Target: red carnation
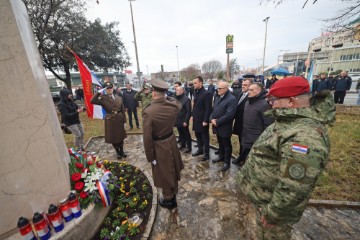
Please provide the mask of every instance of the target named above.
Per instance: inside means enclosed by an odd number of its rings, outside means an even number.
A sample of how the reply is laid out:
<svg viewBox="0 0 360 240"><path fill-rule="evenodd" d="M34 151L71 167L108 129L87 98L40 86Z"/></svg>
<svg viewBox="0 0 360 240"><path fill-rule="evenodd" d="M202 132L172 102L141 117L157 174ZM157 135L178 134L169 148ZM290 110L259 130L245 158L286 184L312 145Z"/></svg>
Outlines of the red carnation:
<svg viewBox="0 0 360 240"><path fill-rule="evenodd" d="M89 166L94 164L95 163L91 160L90 160L88 161L87 162L87 163Z"/></svg>
<svg viewBox="0 0 360 240"><path fill-rule="evenodd" d="M88 193L83 191L81 192L80 193L80 198L84 199L88 197Z"/></svg>
<svg viewBox="0 0 360 240"><path fill-rule="evenodd" d="M79 173L74 173L74 175L73 173L71 177L72 181L76 182L80 180L81 178L81 174Z"/></svg>
<svg viewBox="0 0 360 240"><path fill-rule="evenodd" d="M76 162L75 166L77 167L75 168L82 169L84 166L82 163Z"/></svg>
<svg viewBox="0 0 360 240"><path fill-rule="evenodd" d="M75 189L75 190L79 191L83 189L84 185L84 183L80 181L81 182L76 182L74 187Z"/></svg>

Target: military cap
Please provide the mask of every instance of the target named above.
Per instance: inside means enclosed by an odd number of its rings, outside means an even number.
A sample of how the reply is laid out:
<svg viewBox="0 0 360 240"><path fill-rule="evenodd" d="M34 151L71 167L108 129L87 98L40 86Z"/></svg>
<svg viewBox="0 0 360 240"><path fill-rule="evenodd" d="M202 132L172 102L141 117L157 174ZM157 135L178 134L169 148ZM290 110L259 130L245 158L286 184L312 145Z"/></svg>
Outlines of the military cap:
<svg viewBox="0 0 360 240"><path fill-rule="evenodd" d="M293 97L296 96L306 93L310 91L310 87L309 83L305 78L297 76L293 76L295 77L289 77L279 80L273 84L273 85L270 89L269 93L266 95L271 96L273 96L279 98Z"/></svg>
<svg viewBox="0 0 360 240"><path fill-rule="evenodd" d="M154 79L152 81L151 79L151 84L155 91L165 92L165 91L169 89L168 83L167 85L166 82L162 81L163 80Z"/></svg>
<svg viewBox="0 0 360 240"><path fill-rule="evenodd" d="M109 82L108 82L104 84L104 87L107 88L113 88L113 84Z"/></svg>

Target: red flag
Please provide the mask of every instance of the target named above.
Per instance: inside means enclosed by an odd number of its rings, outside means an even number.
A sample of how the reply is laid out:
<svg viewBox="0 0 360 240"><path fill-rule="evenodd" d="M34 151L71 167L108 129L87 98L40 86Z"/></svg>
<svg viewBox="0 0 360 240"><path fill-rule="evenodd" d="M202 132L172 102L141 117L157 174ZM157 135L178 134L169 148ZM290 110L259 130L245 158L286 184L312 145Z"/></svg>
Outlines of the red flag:
<svg viewBox="0 0 360 240"><path fill-rule="evenodd" d="M132 71L130 70L125 70L125 73L128 74L132 74Z"/></svg>
<svg viewBox="0 0 360 240"><path fill-rule="evenodd" d="M93 74L92 74L88 68L78 56L69 48L68 48L71 53L73 54L76 59L79 70L84 92L84 104L85 104L88 117L94 118L94 109L94 105L90 103L90 101L93 95L92 90L92 84L101 85L100 83Z"/></svg>

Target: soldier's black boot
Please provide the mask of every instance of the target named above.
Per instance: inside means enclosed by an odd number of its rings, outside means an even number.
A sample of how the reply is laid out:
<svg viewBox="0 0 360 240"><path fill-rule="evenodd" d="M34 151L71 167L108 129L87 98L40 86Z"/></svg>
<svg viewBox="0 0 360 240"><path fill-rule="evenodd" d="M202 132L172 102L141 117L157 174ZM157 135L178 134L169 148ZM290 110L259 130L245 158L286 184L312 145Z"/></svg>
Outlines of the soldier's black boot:
<svg viewBox="0 0 360 240"><path fill-rule="evenodd" d="M228 170L229 168L230 170L230 163L225 162L223 166L220 171L224 172Z"/></svg>
<svg viewBox="0 0 360 240"><path fill-rule="evenodd" d="M122 159L122 155L119 148L115 148L117 156L117 159Z"/></svg>
<svg viewBox="0 0 360 240"><path fill-rule="evenodd" d="M127 156L128 155L124 152L123 147L120 147L119 150L122 157L126 158Z"/></svg>
<svg viewBox="0 0 360 240"><path fill-rule="evenodd" d="M220 151L218 148L214 153L217 155L221 152Z"/></svg>
<svg viewBox="0 0 360 240"><path fill-rule="evenodd" d="M168 200L161 198L159 201L159 205L164 208L166 208L170 210L171 210L177 207L176 197L174 196L172 199Z"/></svg>

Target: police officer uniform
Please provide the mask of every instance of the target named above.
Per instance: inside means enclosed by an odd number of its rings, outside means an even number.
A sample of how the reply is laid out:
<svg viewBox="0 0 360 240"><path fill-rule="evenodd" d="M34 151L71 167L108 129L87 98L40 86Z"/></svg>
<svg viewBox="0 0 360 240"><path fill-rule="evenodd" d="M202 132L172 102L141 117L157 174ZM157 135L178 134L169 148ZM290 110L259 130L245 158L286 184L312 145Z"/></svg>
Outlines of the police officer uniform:
<svg viewBox="0 0 360 240"><path fill-rule="evenodd" d="M142 113L143 123L143 139L146 157L148 162L151 162L154 184L157 187L162 188L163 199L162 197L159 202L160 206L170 209L177 207L176 196L178 189L178 182L180 179L180 171L184 168L180 153L177 144L175 135L173 133L173 129L176 117L181 108L181 104L173 98L165 98L165 93L165 92L169 87L164 81L158 80L151 80L151 84L154 90L154 94L158 92L164 95L156 99L153 98L152 103L145 108Z"/></svg>

